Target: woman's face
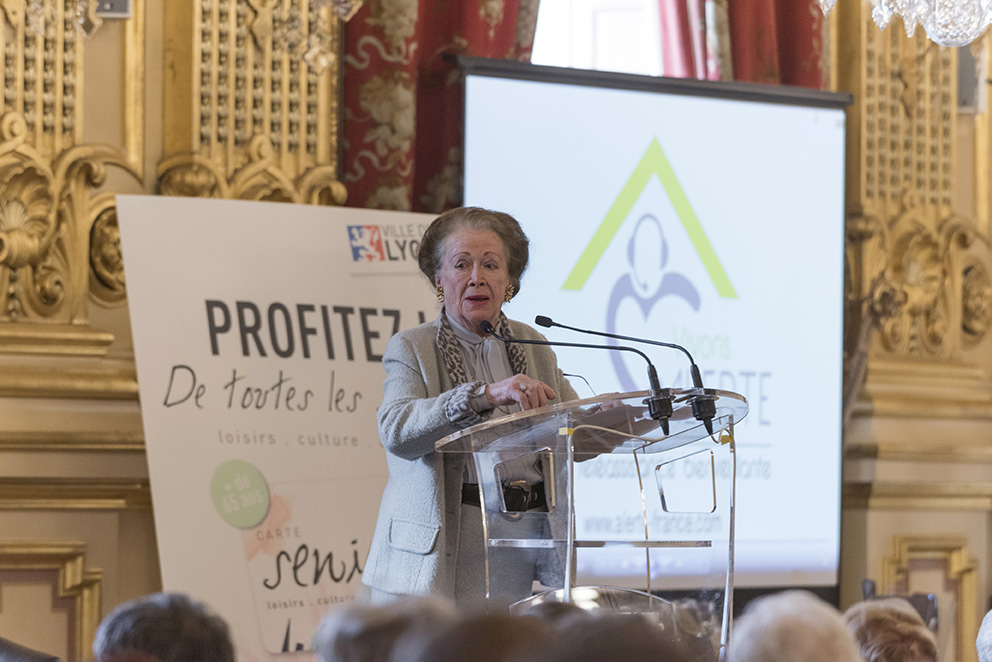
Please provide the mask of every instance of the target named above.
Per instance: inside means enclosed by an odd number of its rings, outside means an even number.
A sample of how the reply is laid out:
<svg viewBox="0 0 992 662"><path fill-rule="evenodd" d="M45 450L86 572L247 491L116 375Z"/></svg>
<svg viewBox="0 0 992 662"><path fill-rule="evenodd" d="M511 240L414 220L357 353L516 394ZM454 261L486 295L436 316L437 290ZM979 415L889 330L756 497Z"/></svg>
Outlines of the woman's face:
<svg viewBox="0 0 992 662"><path fill-rule="evenodd" d="M444 307L447 315L466 329L480 334L479 325L485 319L496 325L507 287L510 283L504 244L492 231L463 228L453 232L443 241L441 265L436 275L436 283L444 288Z"/></svg>

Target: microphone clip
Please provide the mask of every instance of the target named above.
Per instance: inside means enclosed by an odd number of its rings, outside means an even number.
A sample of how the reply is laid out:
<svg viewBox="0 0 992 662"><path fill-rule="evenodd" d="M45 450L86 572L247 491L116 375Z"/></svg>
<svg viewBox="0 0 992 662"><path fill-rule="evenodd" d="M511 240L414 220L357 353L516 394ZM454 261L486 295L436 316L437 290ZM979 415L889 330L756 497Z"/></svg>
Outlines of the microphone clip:
<svg viewBox="0 0 992 662"><path fill-rule="evenodd" d="M714 432L712 420L716 414L716 397L705 393L705 389L699 389L700 394L693 396L691 400L692 413L697 420L701 421L709 434L712 436Z"/></svg>
<svg viewBox="0 0 992 662"><path fill-rule="evenodd" d="M651 419L659 421L660 426L666 437L669 433L669 420L673 414L673 395L670 388L664 388L662 389L652 389L650 396L642 402L648 406L649 415Z"/></svg>

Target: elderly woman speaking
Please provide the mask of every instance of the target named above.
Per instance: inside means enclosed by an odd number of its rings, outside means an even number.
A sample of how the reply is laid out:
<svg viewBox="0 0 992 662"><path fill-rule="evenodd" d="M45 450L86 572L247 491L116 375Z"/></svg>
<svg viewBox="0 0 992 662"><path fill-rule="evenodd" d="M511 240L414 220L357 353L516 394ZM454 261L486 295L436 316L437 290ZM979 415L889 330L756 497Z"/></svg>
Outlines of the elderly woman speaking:
<svg viewBox="0 0 992 662"><path fill-rule="evenodd" d="M422 238L418 266L434 286L442 308L437 320L397 334L390 340L382 360L386 371L383 402L378 411L379 435L386 450L389 473L363 581L372 588L372 602L383 602L397 595L443 595L469 605L486 597L482 521L474 466L460 453L435 453L436 440L495 416L545 406L550 400L569 401L577 396L557 366L555 355L547 346L510 344L485 336L479 325L488 320L500 336L532 340L544 339L533 328L507 319L500 309L517 293L528 259L528 241L515 218L503 213L468 207L448 211L432 222ZM560 582L561 568L554 553L514 548L490 560L492 598L507 603L529 596L535 578L548 585ZM543 496L541 462L516 462L508 479L526 480L536 487L531 493ZM545 508L542 497L520 505L525 509ZM525 517L515 525L539 527Z"/></svg>

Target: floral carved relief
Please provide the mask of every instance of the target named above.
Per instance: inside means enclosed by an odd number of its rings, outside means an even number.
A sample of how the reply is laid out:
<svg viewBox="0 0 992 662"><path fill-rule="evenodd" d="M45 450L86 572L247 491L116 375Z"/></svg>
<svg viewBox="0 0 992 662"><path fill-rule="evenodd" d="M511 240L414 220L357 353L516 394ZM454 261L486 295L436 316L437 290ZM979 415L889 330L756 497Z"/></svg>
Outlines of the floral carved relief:
<svg viewBox="0 0 992 662"><path fill-rule="evenodd" d="M7 113L0 121L0 322L56 322L77 325L87 322L87 304L90 282L90 230L95 214L93 190L104 183L108 164L119 167L132 174L122 153L105 146L78 145L65 150L52 163L28 143L27 123L18 113ZM103 267L113 262L113 250L100 249L104 256ZM122 270L117 237L117 268ZM107 206L113 207L112 196L107 196ZM121 298L124 293L121 273Z"/></svg>
<svg viewBox="0 0 992 662"><path fill-rule="evenodd" d="M91 272L96 283L90 289L95 293L99 292L101 301L108 304L122 303L126 294L126 285L119 227L115 207L110 207L102 212L93 224L90 233L90 247L89 256Z"/></svg>
<svg viewBox="0 0 992 662"><path fill-rule="evenodd" d="M987 270L980 264L971 264L964 269L962 280L962 327L969 340L977 340L984 336L992 322L992 281Z"/></svg>
<svg viewBox="0 0 992 662"><path fill-rule="evenodd" d="M899 314L889 319L883 327L883 339L888 349L896 351L901 350L913 354L939 355L942 342L947 331L947 303L944 287L947 272L940 245L935 237L922 230L901 236L896 244L890 270L893 280L899 284L905 296L905 302Z"/></svg>

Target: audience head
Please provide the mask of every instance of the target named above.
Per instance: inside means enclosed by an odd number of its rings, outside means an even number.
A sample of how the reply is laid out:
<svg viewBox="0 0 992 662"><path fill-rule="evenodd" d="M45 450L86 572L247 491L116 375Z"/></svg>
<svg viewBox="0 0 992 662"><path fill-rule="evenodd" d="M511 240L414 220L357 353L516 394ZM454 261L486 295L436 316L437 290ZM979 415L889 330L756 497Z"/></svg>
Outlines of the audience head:
<svg viewBox="0 0 992 662"><path fill-rule="evenodd" d="M839 612L812 594L805 591L792 590L762 597L752 602L735 624L728 648L727 662L859 662L858 652Z"/></svg>
<svg viewBox="0 0 992 662"><path fill-rule="evenodd" d="M330 612L322 622L316 637L316 648L320 662L386 662L397 644L403 637L415 637L452 623L456 614L450 604L439 599L423 598L404 598L388 604L379 606L357 603L349 603Z"/></svg>
<svg viewBox="0 0 992 662"><path fill-rule="evenodd" d="M844 615L848 627L860 650L861 656L865 662L937 662L937 642L933 634L926 626L922 618L909 602L900 598L887 598L860 602L850 607Z"/></svg>
<svg viewBox="0 0 992 662"><path fill-rule="evenodd" d="M690 656L656 624L639 614L609 612L604 610L591 612L583 618L573 616L559 623L556 638L549 639L544 650L540 652L533 652L528 659L534 662L597 662L617 660L628 662L685 662L710 659Z"/></svg>
<svg viewBox="0 0 992 662"><path fill-rule="evenodd" d="M432 634L424 633L420 637L404 639L395 650L392 661L399 662L518 662L545 651L554 634L554 630L551 625L537 618L488 613L469 616ZM546 655L539 655L536 659L547 660Z"/></svg>
<svg viewBox="0 0 992 662"><path fill-rule="evenodd" d="M980 627L976 641L976 644L979 662L992 662L992 611L989 611L985 616Z"/></svg>
<svg viewBox="0 0 992 662"><path fill-rule="evenodd" d="M98 628L93 647L96 662L234 662L235 656L227 625L220 617L210 612L204 605L178 593L155 593L120 605L108 614Z"/></svg>
<svg viewBox="0 0 992 662"><path fill-rule="evenodd" d="M538 618L547 623L554 625L568 621L573 618L580 618L588 616L588 612L573 603L567 603L554 600L547 600L528 605L514 612L517 615Z"/></svg>

